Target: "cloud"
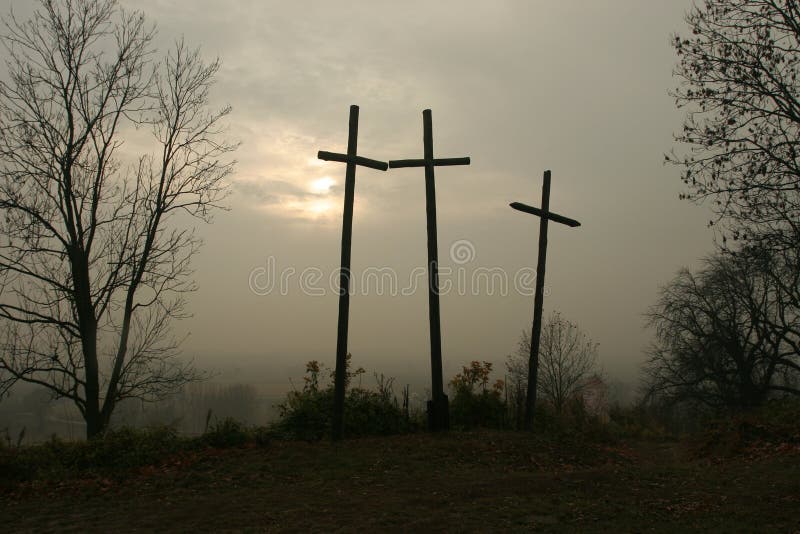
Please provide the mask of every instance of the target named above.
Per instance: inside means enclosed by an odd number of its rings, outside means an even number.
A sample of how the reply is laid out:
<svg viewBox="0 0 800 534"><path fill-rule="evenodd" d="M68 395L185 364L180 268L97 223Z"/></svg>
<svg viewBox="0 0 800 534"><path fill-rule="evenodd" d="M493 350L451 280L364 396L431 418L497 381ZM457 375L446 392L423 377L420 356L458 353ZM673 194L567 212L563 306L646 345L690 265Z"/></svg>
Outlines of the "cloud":
<svg viewBox="0 0 800 534"><path fill-rule="evenodd" d="M280 180L262 179L260 180L237 180L234 184L234 190L256 204L265 206L279 204L286 199L292 199L298 201L302 201L319 195L310 192L292 183Z"/></svg>
<svg viewBox="0 0 800 534"><path fill-rule="evenodd" d="M670 33L680 29L689 0L674 2L575 2L512 0L501 2L434 1L268 2L249 0L179 2L164 0L127 1L159 25L161 49L182 33L189 44L200 44L205 57L221 56L222 68L212 93L218 104L232 103L231 137L242 142L234 185L236 210L264 221L242 254L251 253L255 243L267 242L293 256L330 245L332 258L338 257L336 232L331 231L341 213L344 164L316 162L317 150L346 151L349 105L360 105L358 154L381 160L422 157L422 109L433 109L434 154L438 157L471 156L471 167L436 170L440 243L471 238L492 265L528 265L534 261L537 225L507 208L511 200L538 205L543 170L553 169L552 209L585 223L579 232L555 228L548 260L548 282L554 289L547 305L573 316L605 346L610 358L635 362L646 339L639 330L640 316L672 270L699 257L710 241L704 231L705 212L676 200L680 186L676 170L661 166L661 153L670 149L672 130L680 126L680 116L668 95L675 56L668 43ZM421 169L382 172L360 168L357 174L354 255L359 262L424 261L425 217L424 180ZM530 322L530 301L498 302L495 314L487 314L487 299L456 303L444 299L444 320L461 313L448 338L449 355L467 360L478 354L502 354L513 347L519 326ZM424 307L403 312L402 306L354 307L353 338L358 353L359 332L372 332L382 320L396 328L404 350L427 352L417 319ZM276 314L277 339L260 338L264 330L260 321L250 334L255 343L284 343L295 321L265 298L259 305ZM326 176L336 182L330 189L311 187ZM299 345L311 338L304 331L296 336ZM297 300L292 305L313 307L316 302ZM409 335L423 340L406 344Z"/></svg>

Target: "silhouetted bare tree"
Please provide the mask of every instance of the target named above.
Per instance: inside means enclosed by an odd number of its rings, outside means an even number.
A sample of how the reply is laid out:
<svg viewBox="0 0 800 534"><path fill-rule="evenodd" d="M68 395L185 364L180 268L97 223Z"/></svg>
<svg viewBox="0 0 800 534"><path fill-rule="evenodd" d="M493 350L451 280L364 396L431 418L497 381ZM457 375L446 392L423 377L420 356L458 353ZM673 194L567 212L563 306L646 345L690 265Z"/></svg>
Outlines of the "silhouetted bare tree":
<svg viewBox="0 0 800 534"><path fill-rule="evenodd" d="M117 402L126 398L159 399L197 376L192 368L176 358L180 342L170 335L169 319L184 316L184 294L194 288L189 263L200 242L186 223L193 218L207 220L227 192L225 180L234 163L226 158L235 147L221 139L221 123L230 109L208 110L209 91L220 62L206 63L180 40L162 60L156 60L152 45L154 33L141 13L124 11L115 0L42 0L31 20L19 21L12 14L5 18L2 40L6 52L7 78L0 81L0 240L0 315L3 331L0 340L0 394L19 379L48 388L55 396L71 399L84 417L89 438L104 430ZM139 131L150 131L152 153L131 154L142 141Z"/></svg>
<svg viewBox="0 0 800 534"><path fill-rule="evenodd" d="M785 300L789 293L780 285L795 283L795 299L797 294L798 271L795 266L782 267L768 251L749 248L735 253L721 253L708 259L704 268L695 274L686 269L682 270L672 282L662 289L659 301L648 313L649 324L655 329L656 337L645 371L648 395L670 401L688 401L697 402L716 408L745 408L760 404L772 394L800 394L794 379L800 372L798 345L800 338L800 317L796 303Z"/></svg>
<svg viewBox="0 0 800 534"><path fill-rule="evenodd" d="M713 198L715 209L733 236L762 241L773 247L797 247L800 242L800 71L800 4L795 0L706 0L690 9L686 17L691 33L688 37L674 36L673 45L680 59L675 72L681 83L674 93L678 107L687 109L687 118L676 140L687 148L684 153L667 155L667 160L684 167L682 178L689 188L688 198L695 200Z"/></svg>
<svg viewBox="0 0 800 534"><path fill-rule="evenodd" d="M568 402L581 394L589 378L595 373L598 356L598 346L575 324L562 317L560 313L554 312L548 319L542 330L538 379L538 389L543 399L552 405L557 412L561 413ZM528 333L523 331L516 353L507 358L507 369L509 373L510 391L525 391L527 382L527 369L531 342Z"/></svg>

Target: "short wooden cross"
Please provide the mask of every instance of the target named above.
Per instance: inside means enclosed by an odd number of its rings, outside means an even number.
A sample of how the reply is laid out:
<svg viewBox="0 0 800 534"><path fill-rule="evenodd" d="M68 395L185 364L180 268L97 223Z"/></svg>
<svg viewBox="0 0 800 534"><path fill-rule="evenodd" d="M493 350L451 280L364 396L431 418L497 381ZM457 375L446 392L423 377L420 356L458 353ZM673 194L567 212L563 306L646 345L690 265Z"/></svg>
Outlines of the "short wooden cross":
<svg viewBox="0 0 800 534"><path fill-rule="evenodd" d="M325 151L318 151L318 159L346 163L345 193L344 202L341 251L341 261L336 358L334 404L332 436L333 440L341 440L343 432L345 388L349 314L350 273L351 259L352 225L356 166L360 165L384 171L388 169L388 163L357 156L357 146L359 107L353 104L350 108L348 144L347 154L334 153Z"/></svg>
<svg viewBox="0 0 800 534"><path fill-rule="evenodd" d="M432 399L428 404L428 416L429 426L432 431L445 430L449 428L449 415L448 400L443 387L439 293L437 228L434 167L439 166L470 165L470 157L456 158L433 158L432 123L431 109L425 109L423 113L423 127L424 159L389 160L389 168L425 167L427 230L428 272L429 290L429 317L431 356Z"/></svg>
<svg viewBox="0 0 800 534"><path fill-rule="evenodd" d="M525 429L531 431L536 399L537 385L543 302L547 241L548 224L549 220L572 227L581 226L578 221L550 212L549 207L551 173L548 169L544 174L541 209L517 202L509 204L514 209L540 217L540 225L536 279L533 323L532 328L528 375L525 418Z"/></svg>

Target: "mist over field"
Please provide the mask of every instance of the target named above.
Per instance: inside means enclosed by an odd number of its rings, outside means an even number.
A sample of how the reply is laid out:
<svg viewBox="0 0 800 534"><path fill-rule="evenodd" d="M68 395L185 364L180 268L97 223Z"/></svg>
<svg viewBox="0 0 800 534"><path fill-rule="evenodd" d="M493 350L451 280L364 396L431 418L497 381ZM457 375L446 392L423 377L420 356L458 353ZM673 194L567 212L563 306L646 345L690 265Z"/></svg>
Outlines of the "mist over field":
<svg viewBox="0 0 800 534"><path fill-rule="evenodd" d="M0 515L4 531L542 532L796 532L800 515L800 52L800 5L797 0L436 1L74 0L0 0Z"/></svg>
<svg viewBox="0 0 800 534"><path fill-rule="evenodd" d="M608 5L508 2L459 8L449 1L426 7L427 17L416 16L423 4L365 3L344 8L300 3L200 2L188 18L180 2L138 2L124 6L141 11L159 27L154 46L166 48L177 34L222 64L209 94L211 107L232 105L225 136L240 143L225 212L216 213L213 224L195 226L203 245L191 263L198 290L187 295L188 318L173 324L183 360L193 360L217 388L242 383L263 401L257 412L263 417L302 376L307 362L315 359L333 368L336 342L337 282L345 165L316 159L317 150L345 151L348 106L360 105L359 154L383 160L421 156L422 109L432 108L435 152L443 157L470 156L471 165L437 170L440 277L452 289L441 296L444 376L447 381L472 360L492 362L498 379L503 377L505 357L515 351L522 332L531 330L538 222L508 208L512 200L538 205L543 170L553 170L551 210L582 221L578 230L551 225L544 312L560 311L599 345L599 369L627 403L634 395L652 333L645 329L643 315L656 299L658 289L681 267L694 265L714 248L709 209L679 200L678 168L662 165L682 116L668 93L674 61L669 35L681 27L688 2L643 3L629 0ZM352 254L354 278L367 283L352 288L349 347L354 363L367 369L363 382L373 382L373 371L395 377L398 388L408 383L421 399L431 393L425 271L425 209L423 179L420 170L375 171L360 168L356 180ZM2 0L0 10L23 19L32 13L32 4ZM146 145L143 131L120 149L123 157ZM7 414L0 427L19 428Z"/></svg>

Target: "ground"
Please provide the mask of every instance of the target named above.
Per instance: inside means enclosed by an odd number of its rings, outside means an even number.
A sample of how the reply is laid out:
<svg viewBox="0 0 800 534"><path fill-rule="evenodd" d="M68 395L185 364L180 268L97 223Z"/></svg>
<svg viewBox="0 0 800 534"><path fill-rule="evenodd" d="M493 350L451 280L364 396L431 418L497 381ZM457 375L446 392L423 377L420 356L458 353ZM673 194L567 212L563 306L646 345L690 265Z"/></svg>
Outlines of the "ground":
<svg viewBox="0 0 800 534"><path fill-rule="evenodd" d="M275 441L262 448L204 449L175 456L157 466L146 467L114 478L92 477L56 481L38 480L0 488L0 514L4 531L73 531L77 532L168 531L216 532L221 531L271 532L292 531L560 531L668 532L692 530L800 532L800 455L794 450L767 447L758 453L724 458L692 457L681 443L666 441L627 441L605 444L576 440L549 440L517 433L489 431L438 435L423 434L351 440L338 444Z"/></svg>

